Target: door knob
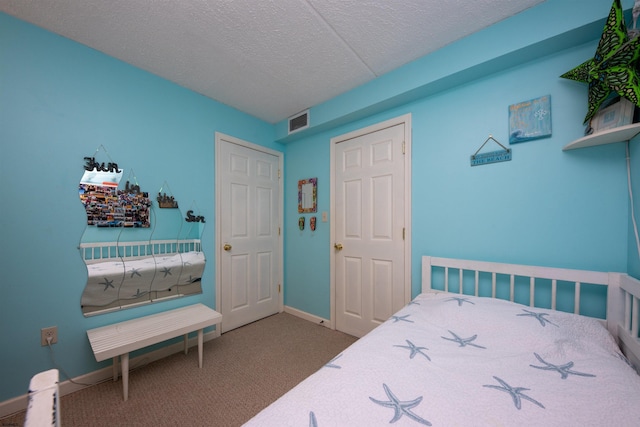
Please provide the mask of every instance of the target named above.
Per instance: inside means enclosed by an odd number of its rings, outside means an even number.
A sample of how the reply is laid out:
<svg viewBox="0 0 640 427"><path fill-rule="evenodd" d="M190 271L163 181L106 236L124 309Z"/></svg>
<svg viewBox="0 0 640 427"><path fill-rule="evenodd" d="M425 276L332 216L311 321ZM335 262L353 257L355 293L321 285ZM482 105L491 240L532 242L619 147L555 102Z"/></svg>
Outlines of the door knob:
<svg viewBox="0 0 640 427"><path fill-rule="evenodd" d="M334 246L335 249L339 251L343 249L343 245L340 243L335 243Z"/></svg>
<svg viewBox="0 0 640 427"><path fill-rule="evenodd" d="M232 247L230 244L226 243L225 243L223 247L225 251L229 251L233 248Z"/></svg>

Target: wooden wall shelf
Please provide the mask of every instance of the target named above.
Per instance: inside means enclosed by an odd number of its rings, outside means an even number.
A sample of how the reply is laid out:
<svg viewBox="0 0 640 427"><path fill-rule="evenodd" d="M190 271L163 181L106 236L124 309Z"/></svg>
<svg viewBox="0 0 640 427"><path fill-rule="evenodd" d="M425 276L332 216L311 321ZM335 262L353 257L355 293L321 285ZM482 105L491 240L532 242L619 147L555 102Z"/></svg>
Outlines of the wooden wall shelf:
<svg viewBox="0 0 640 427"><path fill-rule="evenodd" d="M635 123L633 124L606 130L592 134L576 140L563 147L563 151L594 146L627 141L631 139L640 133L640 123Z"/></svg>

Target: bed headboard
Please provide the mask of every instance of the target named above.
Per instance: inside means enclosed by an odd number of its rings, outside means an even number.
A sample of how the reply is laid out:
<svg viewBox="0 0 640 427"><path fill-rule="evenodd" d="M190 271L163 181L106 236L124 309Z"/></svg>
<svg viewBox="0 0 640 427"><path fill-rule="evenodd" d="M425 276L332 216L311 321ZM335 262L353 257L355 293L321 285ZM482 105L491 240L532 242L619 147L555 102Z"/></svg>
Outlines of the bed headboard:
<svg viewBox="0 0 640 427"><path fill-rule="evenodd" d="M422 292L438 291L455 292L462 294L516 300L516 282L520 284L528 282L528 302L529 306L557 310L558 287L560 283L569 283L569 291L573 293L573 313L584 314L581 309L582 287L587 286L605 287L606 301L602 302L607 307L603 310L606 317L602 321L635 366L640 366L639 312L640 308L640 281L625 274L501 263L423 256L422 261ZM541 303L535 288L543 281L551 299ZM568 286L563 286L565 299Z"/></svg>
<svg viewBox="0 0 640 427"><path fill-rule="evenodd" d="M82 258L87 264L92 264L98 262L111 261L121 259L132 260L159 255L201 251L201 241L198 239L173 239L171 240L137 241L125 242L101 242L81 243L79 247Z"/></svg>

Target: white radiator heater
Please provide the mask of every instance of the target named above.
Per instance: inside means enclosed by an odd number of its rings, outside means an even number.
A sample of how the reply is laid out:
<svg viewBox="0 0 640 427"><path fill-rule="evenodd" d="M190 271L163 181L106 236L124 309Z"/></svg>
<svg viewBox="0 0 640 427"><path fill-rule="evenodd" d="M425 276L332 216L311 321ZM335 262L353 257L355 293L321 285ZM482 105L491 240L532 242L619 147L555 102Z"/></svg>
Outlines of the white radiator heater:
<svg viewBox="0 0 640 427"><path fill-rule="evenodd" d="M60 426L60 412L59 389L59 374L57 369L52 369L34 375L30 381L28 395L28 404L24 427Z"/></svg>

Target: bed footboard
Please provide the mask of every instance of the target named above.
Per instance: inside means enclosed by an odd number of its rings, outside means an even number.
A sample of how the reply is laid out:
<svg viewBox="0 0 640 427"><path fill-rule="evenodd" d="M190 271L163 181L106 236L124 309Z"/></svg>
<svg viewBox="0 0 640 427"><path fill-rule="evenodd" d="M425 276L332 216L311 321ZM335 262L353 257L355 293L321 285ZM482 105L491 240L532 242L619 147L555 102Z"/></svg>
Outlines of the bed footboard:
<svg viewBox="0 0 640 427"><path fill-rule="evenodd" d="M614 303L610 305L612 311L611 315L612 319L615 319L617 339L622 351L636 368L636 370L640 370L640 340L639 336L640 322L640 280L634 278L627 275L618 275L619 287L616 289L612 288L613 296L610 300Z"/></svg>
<svg viewBox="0 0 640 427"><path fill-rule="evenodd" d="M28 395L28 404L24 427L30 427L51 426L60 427L60 421L59 384L58 386L59 374L57 368L35 374L30 381Z"/></svg>

